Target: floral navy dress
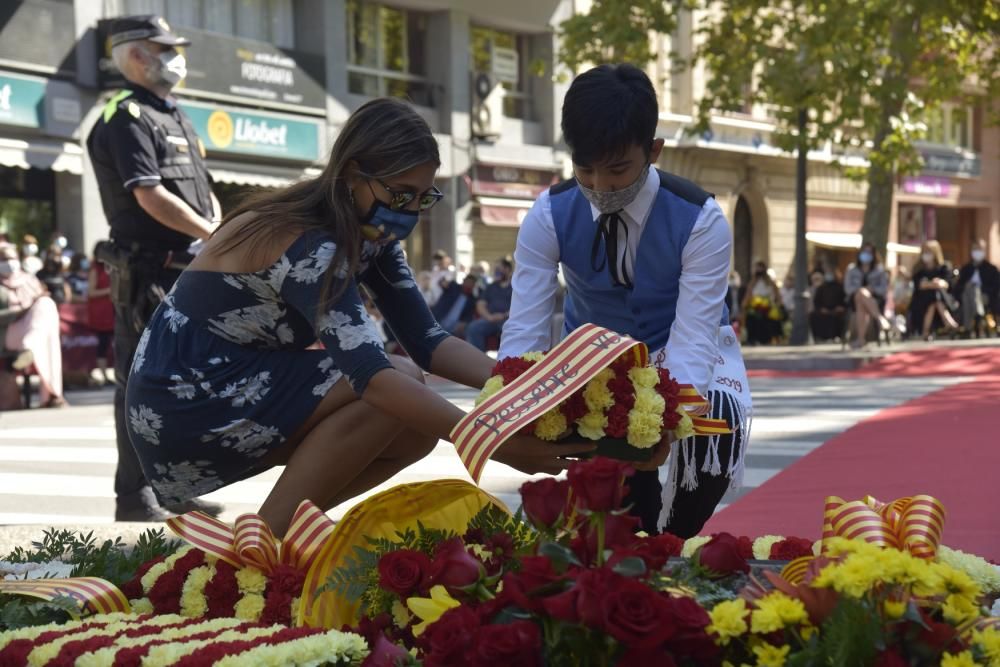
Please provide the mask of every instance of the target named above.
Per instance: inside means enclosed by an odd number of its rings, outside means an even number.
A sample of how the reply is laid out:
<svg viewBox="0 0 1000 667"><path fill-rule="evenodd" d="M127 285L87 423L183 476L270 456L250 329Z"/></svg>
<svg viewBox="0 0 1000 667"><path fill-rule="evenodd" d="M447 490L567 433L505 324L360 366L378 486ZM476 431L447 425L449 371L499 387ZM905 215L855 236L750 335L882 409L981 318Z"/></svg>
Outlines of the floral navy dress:
<svg viewBox="0 0 1000 667"><path fill-rule="evenodd" d="M129 435L147 478L161 503L172 504L196 497L263 471L260 459L284 442L309 417L332 386L344 376L359 396L376 372L391 366L377 329L365 310L358 284L368 287L397 339L421 368L428 369L433 351L448 335L431 316L398 242L385 245L364 241L358 273L349 276L344 268L333 279L347 283L342 294L332 306L319 313L320 294L337 245L327 233L311 231L299 237L272 266L254 273L227 273L189 270L183 273L144 331L134 358L126 394ZM326 349L309 349L319 339Z"/></svg>

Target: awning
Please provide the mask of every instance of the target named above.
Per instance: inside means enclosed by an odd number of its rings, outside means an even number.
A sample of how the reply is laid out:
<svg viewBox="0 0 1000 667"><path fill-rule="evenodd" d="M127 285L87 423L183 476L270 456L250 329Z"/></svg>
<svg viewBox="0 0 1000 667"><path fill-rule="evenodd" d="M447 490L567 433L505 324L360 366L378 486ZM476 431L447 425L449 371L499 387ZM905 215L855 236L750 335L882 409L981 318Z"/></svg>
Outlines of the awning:
<svg viewBox="0 0 1000 667"><path fill-rule="evenodd" d="M484 224L492 226L519 227L535 200L526 199L480 196L475 199L479 206L479 217Z"/></svg>
<svg viewBox="0 0 1000 667"><path fill-rule="evenodd" d="M822 247L841 249L858 249L862 244L862 234L827 232L806 232L806 241ZM921 247L890 242L887 245L887 251L902 254L919 254Z"/></svg>
<svg viewBox="0 0 1000 667"><path fill-rule="evenodd" d="M83 173L82 155L83 151L77 144L44 139L23 140L8 138L0 138L0 165L24 169L34 168L73 173L79 175Z"/></svg>
<svg viewBox="0 0 1000 667"><path fill-rule="evenodd" d="M310 167L301 169L215 160L206 161L210 172L215 181L233 184L275 188L283 187L302 179L318 176L321 170Z"/></svg>

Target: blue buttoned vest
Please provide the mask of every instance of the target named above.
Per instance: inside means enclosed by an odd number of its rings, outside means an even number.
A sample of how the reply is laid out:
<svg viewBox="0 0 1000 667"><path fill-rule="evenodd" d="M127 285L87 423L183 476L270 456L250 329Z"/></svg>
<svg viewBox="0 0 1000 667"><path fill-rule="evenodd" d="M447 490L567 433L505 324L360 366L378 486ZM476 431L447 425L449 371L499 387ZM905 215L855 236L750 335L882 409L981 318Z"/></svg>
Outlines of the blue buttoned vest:
<svg viewBox="0 0 1000 667"><path fill-rule="evenodd" d="M607 266L598 272L592 268L591 253L596 227L590 204L582 194L574 178L549 189L551 209L567 291L564 303L564 335L586 322L596 324L644 342L650 350L657 350L666 345L675 316L682 262L682 252L704 204L711 195L685 179L657 170L660 186L640 239L632 272L633 289L613 285ZM600 259L606 256L603 239L597 253ZM723 304L723 323L728 324L729 317Z"/></svg>

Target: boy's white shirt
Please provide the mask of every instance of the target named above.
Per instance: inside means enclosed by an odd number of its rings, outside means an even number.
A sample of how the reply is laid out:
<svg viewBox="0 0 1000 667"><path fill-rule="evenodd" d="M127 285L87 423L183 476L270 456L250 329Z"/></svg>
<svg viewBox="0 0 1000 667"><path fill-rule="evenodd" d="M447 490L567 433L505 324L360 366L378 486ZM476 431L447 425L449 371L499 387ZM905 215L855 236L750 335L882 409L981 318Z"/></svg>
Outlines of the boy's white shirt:
<svg viewBox="0 0 1000 667"><path fill-rule="evenodd" d="M669 370L679 382L693 385L704 396L713 380L713 371L719 358L720 326L723 305L728 285L732 238L730 227L714 198L709 198L704 204L682 252L682 266L676 312L669 339L663 350L651 351L651 359ZM503 329L498 357L502 358L550 349L556 341L551 340L551 322L556 300L560 254L547 190L538 198L521 225L516 244L511 314ZM625 207L621 216L628 228L627 246L619 231L619 247L624 247L626 267L631 276L641 235L653 206L661 182L655 168L650 166L650 174L635 200ZM600 212L591 206L593 220Z"/></svg>

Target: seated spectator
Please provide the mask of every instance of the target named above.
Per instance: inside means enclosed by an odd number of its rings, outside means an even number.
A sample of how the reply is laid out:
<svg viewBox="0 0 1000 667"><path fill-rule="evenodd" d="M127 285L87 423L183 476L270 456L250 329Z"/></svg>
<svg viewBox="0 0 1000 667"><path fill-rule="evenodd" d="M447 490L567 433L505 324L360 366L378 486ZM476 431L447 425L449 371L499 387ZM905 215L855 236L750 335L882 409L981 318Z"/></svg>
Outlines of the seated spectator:
<svg viewBox="0 0 1000 667"><path fill-rule="evenodd" d="M845 276L844 287L848 307L854 314L854 329L851 346L857 348L865 344L871 323L874 319L882 331L890 331L891 325L884 315L889 286L889 276L881 263L877 252L872 244L864 243L859 250L856 263L850 265Z"/></svg>
<svg viewBox="0 0 1000 667"><path fill-rule="evenodd" d="M844 333L846 313L846 294L843 286L832 271L824 272L815 271L812 275L812 279L814 286L811 312L809 316L811 333L815 342L827 341L843 337Z"/></svg>
<svg viewBox="0 0 1000 667"><path fill-rule="evenodd" d="M65 278L62 260L62 256L50 250L47 254L41 270L35 275L46 287L51 298L57 304L70 303L72 296L70 287Z"/></svg>
<svg viewBox="0 0 1000 667"><path fill-rule="evenodd" d="M914 268L913 280L914 288L910 311L910 331L920 330L925 340L930 340L934 331L942 324L952 331L958 330L958 325L951 314L950 282L952 273L951 266L945 263L941 246L936 240L928 240L922 246L920 260Z"/></svg>
<svg viewBox="0 0 1000 667"><path fill-rule="evenodd" d="M444 250L438 250L432 255L431 281L431 288L434 293L434 298L435 302L439 298L445 287L456 280L456 271L452 260Z"/></svg>
<svg viewBox="0 0 1000 667"><path fill-rule="evenodd" d="M45 407L61 407L67 404L62 396L62 359L59 330L59 314L55 303L46 293L44 285L35 277L21 269L17 249L11 244L0 245L0 327L6 327L2 342L7 351L29 350L32 354L39 379L41 404Z"/></svg>
<svg viewBox="0 0 1000 667"><path fill-rule="evenodd" d="M460 284L452 282L445 288L441 296L431 309L432 313L442 327L452 335L464 338L467 325L476 318L476 277L472 274L468 274Z"/></svg>
<svg viewBox="0 0 1000 667"><path fill-rule="evenodd" d="M753 277L745 291L741 309L746 331L746 340L749 345L771 344L777 342L781 337L783 316L781 310L781 297L779 289L766 264L759 260L755 265Z"/></svg>
<svg viewBox="0 0 1000 667"><path fill-rule="evenodd" d="M509 257L498 260L494 269L494 279L481 294L476 304L477 319L471 322L466 328L466 340L480 350L487 351L487 338L500 335L504 322L508 319L512 300L512 289L511 280L513 273L513 260Z"/></svg>
<svg viewBox="0 0 1000 667"><path fill-rule="evenodd" d="M971 260L960 269L953 293L961 305L961 323L966 333L974 333L978 336L982 335L987 314L995 315L1000 314L1000 272L995 265L986 260L986 241L981 239L975 242L971 251Z"/></svg>

